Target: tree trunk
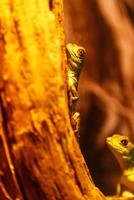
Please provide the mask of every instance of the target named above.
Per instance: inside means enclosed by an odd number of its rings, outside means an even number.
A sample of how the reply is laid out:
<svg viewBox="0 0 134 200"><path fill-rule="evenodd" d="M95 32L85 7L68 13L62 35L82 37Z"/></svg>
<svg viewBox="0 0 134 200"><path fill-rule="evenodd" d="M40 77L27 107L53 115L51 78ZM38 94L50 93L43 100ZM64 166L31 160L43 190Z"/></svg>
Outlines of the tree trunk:
<svg viewBox="0 0 134 200"><path fill-rule="evenodd" d="M66 95L67 83L67 69L64 45L63 22L63 16L62 1L58 0L36 0L12 0L1 0L0 5L0 98L0 106L1 110L0 114L0 155L1 159L0 168L0 199L17 200L23 199L30 200L65 200L104 199L103 194L95 187L80 151L79 146L75 137L70 123L67 99Z"/></svg>

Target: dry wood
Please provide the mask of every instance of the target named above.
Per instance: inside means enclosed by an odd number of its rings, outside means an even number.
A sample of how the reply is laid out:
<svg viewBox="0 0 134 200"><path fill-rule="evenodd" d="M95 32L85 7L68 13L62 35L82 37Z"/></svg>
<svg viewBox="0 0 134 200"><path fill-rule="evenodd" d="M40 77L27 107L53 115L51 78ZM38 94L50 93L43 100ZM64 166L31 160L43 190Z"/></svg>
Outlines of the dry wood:
<svg viewBox="0 0 134 200"><path fill-rule="evenodd" d="M14 199L18 200L22 199L35 200L76 200L93 199L100 200L104 199L103 194L95 187L80 151L80 149L73 132L70 123L66 93L66 61L64 49L64 37L62 24L63 16L62 1L58 0L53 1L43 0L0 0L0 62L1 66L0 71L0 99L2 120L1 127L1 136L2 144L5 149L7 164L10 172L13 178L13 183L17 190L15 198L12 191L7 191L6 185L1 178L0 183L0 189L1 199ZM3 176L8 177L8 174L4 173Z"/></svg>

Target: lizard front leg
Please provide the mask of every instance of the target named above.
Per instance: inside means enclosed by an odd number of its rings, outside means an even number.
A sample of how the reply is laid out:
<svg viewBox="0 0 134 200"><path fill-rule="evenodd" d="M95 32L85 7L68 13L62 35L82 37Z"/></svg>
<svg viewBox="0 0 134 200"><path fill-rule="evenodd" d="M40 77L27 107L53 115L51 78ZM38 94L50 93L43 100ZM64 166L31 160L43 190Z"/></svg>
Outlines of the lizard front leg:
<svg viewBox="0 0 134 200"><path fill-rule="evenodd" d="M78 93L75 86L74 85L70 85L69 90L69 103L71 112L75 112L78 99L79 99L78 94Z"/></svg>
<svg viewBox="0 0 134 200"><path fill-rule="evenodd" d="M116 192L117 196L121 196L121 186L119 182L117 185Z"/></svg>

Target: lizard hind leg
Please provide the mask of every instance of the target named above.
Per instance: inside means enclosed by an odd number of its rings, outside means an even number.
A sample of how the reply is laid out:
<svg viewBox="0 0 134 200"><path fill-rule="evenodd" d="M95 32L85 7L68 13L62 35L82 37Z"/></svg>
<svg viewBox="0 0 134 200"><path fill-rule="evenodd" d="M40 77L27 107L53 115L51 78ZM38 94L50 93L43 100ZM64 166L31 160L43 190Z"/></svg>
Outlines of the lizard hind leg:
<svg viewBox="0 0 134 200"><path fill-rule="evenodd" d="M72 116L72 126L75 134L78 140L79 140L79 136L80 138L79 134L80 120L80 113L79 112L75 112Z"/></svg>

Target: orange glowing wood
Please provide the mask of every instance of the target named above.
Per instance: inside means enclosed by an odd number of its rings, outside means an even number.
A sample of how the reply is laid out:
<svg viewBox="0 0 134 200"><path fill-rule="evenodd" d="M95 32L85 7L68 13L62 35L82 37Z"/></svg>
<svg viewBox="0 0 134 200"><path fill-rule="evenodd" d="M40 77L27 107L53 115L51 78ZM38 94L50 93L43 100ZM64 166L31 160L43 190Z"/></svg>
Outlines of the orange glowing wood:
<svg viewBox="0 0 134 200"><path fill-rule="evenodd" d="M21 194L23 197L23 199L34 200L54 200L58 199L65 200L87 200L92 199L101 200L105 198L92 181L84 160L81 154L80 149L73 132L70 123L66 93L66 67L64 45L64 37L62 24L63 20L62 1L60 0L51 1L45 0L1 0L0 5L0 66L0 82L1 114L5 125L1 124L2 135L1 139L4 145L10 172L12 167L15 171L13 183L18 184L18 192L20 188L21 193L16 196L16 200L22 199ZM0 183L0 187L6 199L14 199L13 195L7 192L1 178Z"/></svg>

